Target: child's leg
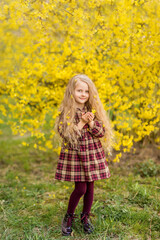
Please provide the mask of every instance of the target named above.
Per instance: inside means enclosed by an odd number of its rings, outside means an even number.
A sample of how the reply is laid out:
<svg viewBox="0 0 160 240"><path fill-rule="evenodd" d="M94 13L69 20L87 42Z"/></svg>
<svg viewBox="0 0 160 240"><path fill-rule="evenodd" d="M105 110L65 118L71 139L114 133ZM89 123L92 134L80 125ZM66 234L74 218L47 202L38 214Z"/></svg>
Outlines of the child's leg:
<svg viewBox="0 0 160 240"><path fill-rule="evenodd" d="M87 183L85 182L75 182L75 188L70 197L70 200L69 201L67 213L74 213L76 206L77 206L80 199L86 192L87 187Z"/></svg>
<svg viewBox="0 0 160 240"><path fill-rule="evenodd" d="M84 201L83 208L83 213L88 213L89 215L93 201L94 187L94 181L92 182L87 182L87 188L86 192L84 196L84 200L82 201Z"/></svg>

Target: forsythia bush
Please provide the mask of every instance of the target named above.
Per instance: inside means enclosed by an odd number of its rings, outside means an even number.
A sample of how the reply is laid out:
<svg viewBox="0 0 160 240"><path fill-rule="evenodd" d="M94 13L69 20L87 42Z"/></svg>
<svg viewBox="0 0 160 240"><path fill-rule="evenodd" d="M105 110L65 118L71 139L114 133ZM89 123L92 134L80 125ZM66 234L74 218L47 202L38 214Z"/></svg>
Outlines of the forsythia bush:
<svg viewBox="0 0 160 240"><path fill-rule="evenodd" d="M95 82L104 106L110 117L114 128L116 141L114 147L118 151L130 151L134 143L143 140L147 136L160 147L159 129L160 125L160 37L159 33L160 27L159 17L160 9L160 2L156 0L92 0L88 1L82 0L22 0L1 0L0 17L0 90L1 99L0 110L4 116L11 112L9 121L13 134L19 134L23 136L28 131L37 138L34 147L44 151L48 148L53 149L52 143L55 133L53 129L54 125L54 120L57 114L57 108L63 97L65 87L69 79L77 73L85 73ZM43 128L48 112L53 116L50 122L50 139L45 139ZM119 161L120 152L114 161Z"/></svg>

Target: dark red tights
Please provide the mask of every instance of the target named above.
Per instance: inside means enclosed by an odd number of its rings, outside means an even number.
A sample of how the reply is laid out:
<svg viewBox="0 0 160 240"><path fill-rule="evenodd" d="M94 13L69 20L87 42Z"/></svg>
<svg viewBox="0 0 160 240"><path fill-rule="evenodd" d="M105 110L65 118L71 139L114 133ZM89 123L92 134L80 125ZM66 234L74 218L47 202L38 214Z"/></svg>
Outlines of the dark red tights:
<svg viewBox="0 0 160 240"><path fill-rule="evenodd" d="M67 213L74 213L76 206L77 206L80 199L84 194L83 203L83 213L88 213L89 215L93 201L94 185L94 181L92 182L75 182L75 188L70 197Z"/></svg>

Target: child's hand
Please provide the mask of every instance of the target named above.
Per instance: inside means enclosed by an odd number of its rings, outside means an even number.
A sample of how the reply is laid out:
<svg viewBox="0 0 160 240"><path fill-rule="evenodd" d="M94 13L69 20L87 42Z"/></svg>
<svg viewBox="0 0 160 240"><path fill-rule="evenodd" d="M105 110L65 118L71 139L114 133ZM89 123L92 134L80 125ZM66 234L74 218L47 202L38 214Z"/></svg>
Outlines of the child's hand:
<svg viewBox="0 0 160 240"><path fill-rule="evenodd" d="M88 113L84 113L82 116L82 120L86 123L93 121L94 117L94 114L91 112L86 112Z"/></svg>
<svg viewBox="0 0 160 240"><path fill-rule="evenodd" d="M92 112L88 112L86 113L82 113L82 119L81 120L78 124L78 128L80 131L87 122L91 128L93 127L94 123L93 118L94 120L94 114Z"/></svg>
<svg viewBox="0 0 160 240"><path fill-rule="evenodd" d="M88 121L88 112L86 113L82 113L82 121L85 123L89 122Z"/></svg>
<svg viewBox="0 0 160 240"><path fill-rule="evenodd" d="M88 112L88 122L92 122L94 118L94 114L92 112Z"/></svg>

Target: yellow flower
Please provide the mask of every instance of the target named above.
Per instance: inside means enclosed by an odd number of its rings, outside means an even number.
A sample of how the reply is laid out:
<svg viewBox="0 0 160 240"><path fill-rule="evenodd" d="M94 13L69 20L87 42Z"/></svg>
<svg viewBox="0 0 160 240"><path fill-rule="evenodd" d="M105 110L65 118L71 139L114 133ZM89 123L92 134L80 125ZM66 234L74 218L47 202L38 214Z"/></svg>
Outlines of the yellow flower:
<svg viewBox="0 0 160 240"><path fill-rule="evenodd" d="M34 144L34 148L38 149L37 148L37 144Z"/></svg>
<svg viewBox="0 0 160 240"><path fill-rule="evenodd" d="M53 141L50 140L46 141L45 146L50 149L54 148L53 147L52 142Z"/></svg>
<svg viewBox="0 0 160 240"><path fill-rule="evenodd" d="M67 123L69 127L70 123L70 122Z"/></svg>
<svg viewBox="0 0 160 240"><path fill-rule="evenodd" d="M29 146L29 144L25 142L22 142L22 145L25 146Z"/></svg>
<svg viewBox="0 0 160 240"><path fill-rule="evenodd" d="M92 113L95 114L96 112L96 110L94 109L92 109Z"/></svg>

